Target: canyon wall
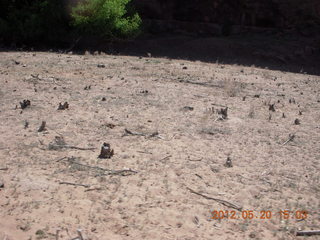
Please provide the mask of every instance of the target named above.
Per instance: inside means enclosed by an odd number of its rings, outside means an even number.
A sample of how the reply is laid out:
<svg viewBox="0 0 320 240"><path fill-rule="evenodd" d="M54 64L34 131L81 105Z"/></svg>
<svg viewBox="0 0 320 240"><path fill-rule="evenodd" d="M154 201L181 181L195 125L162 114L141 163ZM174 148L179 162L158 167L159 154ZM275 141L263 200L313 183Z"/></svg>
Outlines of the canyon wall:
<svg viewBox="0 0 320 240"><path fill-rule="evenodd" d="M206 29L222 27L222 29L232 26L252 27L261 28L274 28L283 29L312 27L319 26L320 22L320 0L133 0L137 10L145 21L152 23L154 28L158 24L158 30L169 28L181 28L186 31L184 22L200 24L201 31L206 31Z"/></svg>

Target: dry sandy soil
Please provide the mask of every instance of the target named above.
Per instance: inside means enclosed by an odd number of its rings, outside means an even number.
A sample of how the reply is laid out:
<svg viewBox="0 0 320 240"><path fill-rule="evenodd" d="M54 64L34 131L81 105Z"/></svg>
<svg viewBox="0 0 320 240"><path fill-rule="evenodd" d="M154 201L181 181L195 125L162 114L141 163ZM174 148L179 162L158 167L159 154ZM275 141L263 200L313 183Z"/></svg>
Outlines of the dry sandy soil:
<svg viewBox="0 0 320 240"><path fill-rule="evenodd" d="M320 229L320 166L320 77L316 76L249 67L157 58L126 57L106 55L79 55L37 52L0 52L0 59L0 122L0 180L3 185L0 189L0 239L13 240L36 239L74 239L78 236L77 229L82 229L83 239L162 239L166 240L213 239L305 239L295 236L295 231ZM100 148L104 142L110 143L115 155L110 159L99 159ZM235 212L235 218L213 219L210 210ZM224 106L228 106L228 116L225 120L218 112ZM308 211L307 218L301 219L294 214L298 211ZM19 102L30 99L31 105L21 110ZM59 103L69 102L69 109L57 110ZM280 218L279 210L288 210L289 219ZM271 219L260 219L263 211L271 211ZM37 132L42 121L46 121L46 130ZM246 211L253 211L254 219L246 219ZM232 168L225 165L228 156L232 162ZM270 104L274 104L275 112L270 109ZM289 135L295 137L287 142ZM74 186L62 183L79 184ZM307 239L318 239L314 236Z"/></svg>

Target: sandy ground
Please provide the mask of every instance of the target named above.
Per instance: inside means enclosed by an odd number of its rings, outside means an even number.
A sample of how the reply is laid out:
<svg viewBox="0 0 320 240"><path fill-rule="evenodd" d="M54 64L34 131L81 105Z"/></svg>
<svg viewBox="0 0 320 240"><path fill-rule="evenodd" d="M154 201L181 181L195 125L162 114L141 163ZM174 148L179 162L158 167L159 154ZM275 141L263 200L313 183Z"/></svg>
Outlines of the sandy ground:
<svg viewBox="0 0 320 240"><path fill-rule="evenodd" d="M156 58L125 57L106 55L78 55L38 52L0 52L0 123L0 182L4 184L0 191L0 239L12 240L37 239L72 239L78 236L77 229L82 229L83 239L162 239L167 240L220 239L305 239L295 236L295 231L320 229L320 166L320 77L248 67ZM99 159L100 147L105 142L110 143L115 155L110 159ZM228 211L236 218L212 219L211 211ZM227 120L216 112L225 106L229 107ZM296 211L308 211L307 218L302 220L296 215ZM19 102L30 99L31 105L21 110ZM59 103L69 102L69 109L57 110ZM261 219L262 211L271 211L271 219ZM290 215L288 219L281 218L279 212L286 209ZM42 121L46 121L46 130L37 132ZM246 211L252 211L254 219L246 219ZM232 163L232 168L225 165L228 156ZM285 144L290 134L295 137ZM269 109L273 103L275 111ZM79 185L68 185L63 182ZM307 239L318 239L314 236Z"/></svg>

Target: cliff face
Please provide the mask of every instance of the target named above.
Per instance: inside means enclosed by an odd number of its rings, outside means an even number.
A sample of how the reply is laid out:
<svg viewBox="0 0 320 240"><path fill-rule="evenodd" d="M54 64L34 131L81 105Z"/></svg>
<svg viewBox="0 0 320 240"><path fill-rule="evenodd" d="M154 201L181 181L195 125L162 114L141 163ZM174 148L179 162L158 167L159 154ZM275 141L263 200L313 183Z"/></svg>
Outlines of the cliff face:
<svg viewBox="0 0 320 240"><path fill-rule="evenodd" d="M171 21L180 21L204 23L223 25L234 25L269 28L283 28L283 29L308 25L316 25L320 23L320 0L132 0L141 16L145 19L157 20L170 22Z"/></svg>

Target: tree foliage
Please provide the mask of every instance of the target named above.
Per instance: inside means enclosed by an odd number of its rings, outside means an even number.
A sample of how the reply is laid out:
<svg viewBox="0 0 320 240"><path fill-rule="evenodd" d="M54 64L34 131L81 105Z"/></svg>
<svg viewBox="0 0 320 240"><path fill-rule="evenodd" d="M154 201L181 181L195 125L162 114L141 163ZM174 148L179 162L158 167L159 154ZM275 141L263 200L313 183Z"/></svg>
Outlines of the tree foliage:
<svg viewBox="0 0 320 240"><path fill-rule="evenodd" d="M130 0L80 0L76 6L72 10L70 15L67 10L66 1L58 0L0 0L0 40L4 40L8 42L26 43L52 42L66 39L74 34L87 35L93 35L101 37L116 38L126 38L136 36L139 32L141 20L138 14L130 11L128 7Z"/></svg>
<svg viewBox="0 0 320 240"><path fill-rule="evenodd" d="M128 14L128 8L127 6L130 0L84 0L75 7L72 12L73 21L73 25L82 33L97 35L105 37L133 37L137 35L140 30L141 20L138 13Z"/></svg>

